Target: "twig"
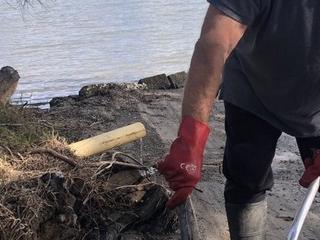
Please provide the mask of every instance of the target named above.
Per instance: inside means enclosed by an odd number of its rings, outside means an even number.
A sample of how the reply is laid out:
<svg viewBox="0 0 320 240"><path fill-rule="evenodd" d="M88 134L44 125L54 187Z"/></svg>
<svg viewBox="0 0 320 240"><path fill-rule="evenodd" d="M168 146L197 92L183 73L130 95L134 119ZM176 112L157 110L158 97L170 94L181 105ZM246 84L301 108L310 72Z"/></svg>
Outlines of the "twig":
<svg viewBox="0 0 320 240"><path fill-rule="evenodd" d="M202 189L196 187L193 189L199 192L202 193L204 192Z"/></svg>
<svg viewBox="0 0 320 240"><path fill-rule="evenodd" d="M115 167L116 166L120 166L124 167L133 168L139 170L146 170L147 172L148 168L149 167L143 166L142 166L130 163L120 162L117 161L113 163L111 162L113 161L103 161L103 165L110 164L112 163ZM98 164L101 165L101 164L102 163ZM89 164L92 165L94 164Z"/></svg>
<svg viewBox="0 0 320 240"><path fill-rule="evenodd" d="M157 184L153 182L149 182L149 183L134 185L126 185L114 188L113 190L112 188L112 192L114 190L118 190L128 188L138 188L150 185L155 185Z"/></svg>
<svg viewBox="0 0 320 240"><path fill-rule="evenodd" d="M20 160L24 161L24 157L18 152L16 153L17 155L20 159Z"/></svg>
<svg viewBox="0 0 320 240"><path fill-rule="evenodd" d="M101 121L96 121L98 122L94 122L89 125L89 127L92 127L97 124L101 124L103 122Z"/></svg>
<svg viewBox="0 0 320 240"><path fill-rule="evenodd" d="M11 156L12 157L14 158L15 157L13 153L10 148L4 145L0 145L0 147L1 147L7 151Z"/></svg>
<svg viewBox="0 0 320 240"><path fill-rule="evenodd" d="M2 123L4 124L0 124L0 126L23 126L23 124L19 124L7 123Z"/></svg>
<svg viewBox="0 0 320 240"><path fill-rule="evenodd" d="M44 148L39 148L34 150L33 150L29 153L32 154L46 154L46 153L50 154L55 157L56 157L61 160L67 163L73 167L77 167L78 165L78 163L74 160L53 150L52 149Z"/></svg>
<svg viewBox="0 0 320 240"><path fill-rule="evenodd" d="M37 122L28 122L24 124L20 123L1 123L0 126L6 127L9 126L9 127L12 126L24 126L29 124L36 125L42 125L49 128L53 128L53 125L49 123L50 122L43 120L41 120Z"/></svg>
<svg viewBox="0 0 320 240"><path fill-rule="evenodd" d="M99 166L96 172L92 177L96 177L106 170L110 169L111 167L115 165L120 166L132 168L142 170L148 170L148 168L132 157L131 156L121 152L114 152L112 156L112 157L111 161L103 161L103 164ZM116 156L120 154L126 156L130 158L139 164L139 165L128 163L121 162L117 161Z"/></svg>
<svg viewBox="0 0 320 240"><path fill-rule="evenodd" d="M106 170L110 169L116 161L117 161L115 157L117 153L114 153L112 156L112 158L110 162L106 163L103 164L99 166L96 172L92 177L94 178L96 177Z"/></svg>
<svg viewBox="0 0 320 240"><path fill-rule="evenodd" d="M86 205L86 204L89 200L94 190L91 190L88 194L86 198L84 200L82 204L85 205Z"/></svg>
<svg viewBox="0 0 320 240"><path fill-rule="evenodd" d="M127 157L132 160L136 163L142 166L144 166L143 163L140 162L140 161L136 159L132 156L128 154L118 151L116 151L115 153L114 151L114 156L119 155L121 155Z"/></svg>
<svg viewBox="0 0 320 240"><path fill-rule="evenodd" d="M82 240L88 239L87 238L87 237L93 230L94 229L90 229L87 233L85 233L81 239Z"/></svg>

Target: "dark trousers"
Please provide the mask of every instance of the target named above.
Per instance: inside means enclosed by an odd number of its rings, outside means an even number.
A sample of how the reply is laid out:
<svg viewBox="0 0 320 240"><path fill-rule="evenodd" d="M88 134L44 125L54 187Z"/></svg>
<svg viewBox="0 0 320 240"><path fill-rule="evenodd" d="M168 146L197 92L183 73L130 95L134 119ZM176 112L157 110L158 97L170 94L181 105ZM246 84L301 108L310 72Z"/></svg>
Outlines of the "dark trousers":
<svg viewBox="0 0 320 240"><path fill-rule="evenodd" d="M225 103L225 127L227 137L223 165L223 172L227 180L225 188L225 199L227 203L233 203L240 204L253 203L261 201L265 198L266 191L271 189L273 185L273 175L271 165L275 152L277 142L282 132L258 117L229 103ZM320 149L320 137L314 137L312 138L296 138L302 159L312 156L312 149Z"/></svg>

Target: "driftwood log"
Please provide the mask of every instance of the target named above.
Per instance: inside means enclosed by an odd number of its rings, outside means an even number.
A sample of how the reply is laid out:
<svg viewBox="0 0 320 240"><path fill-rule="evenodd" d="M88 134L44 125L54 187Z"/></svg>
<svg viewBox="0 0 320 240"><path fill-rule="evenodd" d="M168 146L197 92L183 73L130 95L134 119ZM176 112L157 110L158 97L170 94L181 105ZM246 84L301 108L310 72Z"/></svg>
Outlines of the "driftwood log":
<svg viewBox="0 0 320 240"><path fill-rule="evenodd" d="M11 97L15 91L20 77L17 71L13 68L9 66L5 66L7 67L3 67L0 71L0 105L6 105Z"/></svg>

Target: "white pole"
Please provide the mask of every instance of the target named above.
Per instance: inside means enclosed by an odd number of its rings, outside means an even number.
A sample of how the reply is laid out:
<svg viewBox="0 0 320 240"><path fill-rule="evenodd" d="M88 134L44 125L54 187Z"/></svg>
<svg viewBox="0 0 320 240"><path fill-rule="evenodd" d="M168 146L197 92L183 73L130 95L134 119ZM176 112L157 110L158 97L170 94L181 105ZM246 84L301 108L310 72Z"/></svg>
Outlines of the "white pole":
<svg viewBox="0 0 320 240"><path fill-rule="evenodd" d="M87 157L92 155L101 153L111 149L133 141L143 138L146 134L146 130L143 124L139 122L133 124L104 133L97 136L93 137L74 143L70 144L69 146L76 156L81 157Z"/></svg>
<svg viewBox="0 0 320 240"><path fill-rule="evenodd" d="M309 187L305 198L302 205L296 214L293 222L290 229L287 240L297 240L301 231L302 228L307 215L318 191L320 186L320 177L317 178L317 179L313 181Z"/></svg>

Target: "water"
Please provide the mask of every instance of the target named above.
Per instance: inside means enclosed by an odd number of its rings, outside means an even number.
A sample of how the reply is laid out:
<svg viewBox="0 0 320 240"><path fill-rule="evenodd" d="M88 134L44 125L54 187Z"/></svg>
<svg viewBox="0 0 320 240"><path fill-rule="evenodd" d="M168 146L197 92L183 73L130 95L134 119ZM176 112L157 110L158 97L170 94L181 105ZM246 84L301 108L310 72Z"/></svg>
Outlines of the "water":
<svg viewBox="0 0 320 240"><path fill-rule="evenodd" d="M47 101L53 97L77 94L80 88L85 85L104 82L126 82L135 81L141 78L161 73L172 73L188 69L189 64L194 44L199 35L201 24L208 5L205 0L164 0L160 1L140 0L47 0L44 7L37 6L23 12L4 2L0 7L1 24L0 50L1 54L0 66L11 65L19 71L21 78L17 91L14 98L33 103Z"/></svg>

